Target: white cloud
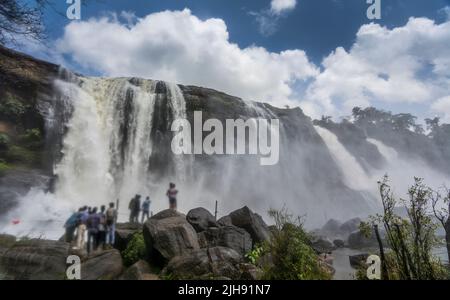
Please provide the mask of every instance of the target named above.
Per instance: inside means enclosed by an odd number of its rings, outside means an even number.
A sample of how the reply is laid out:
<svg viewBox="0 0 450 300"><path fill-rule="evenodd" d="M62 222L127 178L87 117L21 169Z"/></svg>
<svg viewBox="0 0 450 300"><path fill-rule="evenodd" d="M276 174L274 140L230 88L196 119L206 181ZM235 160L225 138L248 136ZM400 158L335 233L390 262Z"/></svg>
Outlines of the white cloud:
<svg viewBox="0 0 450 300"><path fill-rule="evenodd" d="M293 104L293 84L299 80L305 80L318 74L318 69L308 59L303 50L291 50L278 53L270 52L263 48L254 46L242 49L237 45L230 42L226 24L220 19L201 20L192 14L190 10L180 11L167 11L151 14L137 21L133 26L121 23L114 18L104 18L70 23L65 29L64 35L57 43L57 47L63 54L70 54L74 61L84 67L99 71L108 76L135 76L202 86L213 88L251 100L266 101L276 105Z"/></svg>
<svg viewBox="0 0 450 300"><path fill-rule="evenodd" d="M250 12L250 15L254 16L256 21L259 26L259 30L262 35L267 36L273 35L278 29L279 20L285 16L287 12L291 11L295 8L297 4L297 0L271 0L270 8L262 10L258 12Z"/></svg>
<svg viewBox="0 0 450 300"><path fill-rule="evenodd" d="M450 123L450 95L439 99L434 103L433 103L431 107L432 111L436 112L438 115L443 116L443 120L442 121L449 123Z"/></svg>
<svg viewBox="0 0 450 300"><path fill-rule="evenodd" d="M323 71L307 89L306 100L301 104L307 113L317 117L321 114L334 115L341 115L348 114L352 107L373 105L375 102L387 104L405 104L424 105L429 108L431 102L445 95L450 89L450 22L437 25L431 20L424 18L411 18L405 26L392 29L391 30L376 24L370 24L362 26L357 34L356 41L349 51L339 47L323 61Z"/></svg>
<svg viewBox="0 0 450 300"><path fill-rule="evenodd" d="M272 0L271 3L271 10L274 14L279 15L285 12L292 10L296 7L297 3L297 0Z"/></svg>
<svg viewBox="0 0 450 300"><path fill-rule="evenodd" d="M356 36L355 42L349 50L339 47L323 60L321 71L309 61L304 51L297 49L276 53L257 46L242 48L230 42L226 24L220 19L200 20L187 9L182 11L167 11L151 14L144 18L123 24L116 18L104 18L70 23L65 29L64 36L57 42L57 49L64 54L69 54L76 63L107 76L137 76L214 88L250 100L264 101L277 106L289 105L293 106L300 105L311 117L319 117L323 114L335 116L347 115L354 106L401 107L411 105L424 115L438 112L450 115L447 106L450 86L450 22L439 24L425 18L411 18L405 26L389 29L373 23L361 27Z"/></svg>

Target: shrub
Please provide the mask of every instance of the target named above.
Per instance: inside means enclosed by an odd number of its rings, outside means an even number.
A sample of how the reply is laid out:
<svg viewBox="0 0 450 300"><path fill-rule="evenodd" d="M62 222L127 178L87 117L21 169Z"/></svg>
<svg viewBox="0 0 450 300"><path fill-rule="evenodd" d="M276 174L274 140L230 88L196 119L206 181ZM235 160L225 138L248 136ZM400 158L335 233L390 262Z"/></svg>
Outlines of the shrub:
<svg viewBox="0 0 450 300"><path fill-rule="evenodd" d="M321 264L318 256L312 248L310 238L303 228L303 224L299 218L296 220L289 214L285 211L275 211L273 210L268 213L275 221L277 230L273 232L271 239L265 246L265 251L271 257L272 263L268 266L263 266L264 270L263 280L318 280L331 279L331 275Z"/></svg>
<svg viewBox="0 0 450 300"><path fill-rule="evenodd" d="M5 98L0 101L0 117L2 117L6 119L14 121L16 120L25 114L27 107L16 98L10 94L7 93Z"/></svg>
<svg viewBox="0 0 450 300"><path fill-rule="evenodd" d="M127 266L130 266L134 264L140 260L146 258L146 250L144 238L142 233L136 233L128 244L126 249L122 252L122 256L124 260L124 264Z"/></svg>
<svg viewBox="0 0 450 300"><path fill-rule="evenodd" d="M375 229L379 224L383 225L386 232L386 239L391 251L384 256L384 245L380 245L382 265L382 279L389 280L429 280L446 279L448 275L443 265L431 252L440 242L436 237L435 231L437 227L434 223L430 213L430 198L432 191L423 183L423 179L415 178L415 183L408 191L408 199L396 199L391 190L388 177L387 176L379 183L381 199L383 206L383 214L371 217L371 224ZM401 205L406 208L407 214L407 218L402 218L395 213L395 209Z"/></svg>

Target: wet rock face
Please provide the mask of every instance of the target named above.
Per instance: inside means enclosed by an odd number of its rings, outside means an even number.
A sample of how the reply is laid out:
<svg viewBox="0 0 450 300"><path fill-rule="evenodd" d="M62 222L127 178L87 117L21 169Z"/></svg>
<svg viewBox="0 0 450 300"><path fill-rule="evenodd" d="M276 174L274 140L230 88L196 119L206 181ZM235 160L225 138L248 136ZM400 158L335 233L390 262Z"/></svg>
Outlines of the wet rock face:
<svg viewBox="0 0 450 300"><path fill-rule="evenodd" d="M143 231L147 251L150 257L159 262L167 261L178 255L191 251L200 249L197 233L191 225L187 221L185 215L176 212L172 210L167 210L158 214L151 218L145 223Z"/></svg>
<svg viewBox="0 0 450 300"><path fill-rule="evenodd" d="M64 280L66 273L66 261L69 251L70 246L68 243L42 240L28 240L15 243L0 255L0 267L1 273L5 274L5 279L18 280Z"/></svg>
<svg viewBox="0 0 450 300"><path fill-rule="evenodd" d="M161 274L166 275L170 274L176 279L190 279L202 277L203 278L220 278L240 279L240 272L238 266L242 258L237 252L232 249L221 247L216 247L214 248L202 249L193 251L190 253L174 257L168 264Z"/></svg>

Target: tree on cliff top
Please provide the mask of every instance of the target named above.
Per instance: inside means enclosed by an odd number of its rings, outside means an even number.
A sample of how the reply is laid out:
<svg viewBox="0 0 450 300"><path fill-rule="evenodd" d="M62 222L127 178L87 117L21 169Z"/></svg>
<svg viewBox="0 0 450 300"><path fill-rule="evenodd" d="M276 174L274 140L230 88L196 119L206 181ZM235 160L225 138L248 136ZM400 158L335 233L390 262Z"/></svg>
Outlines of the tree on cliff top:
<svg viewBox="0 0 450 300"><path fill-rule="evenodd" d="M40 40L44 38L44 29L43 20L44 10L49 1L45 0L25 1L23 0L0 0L0 44L15 43L22 37Z"/></svg>

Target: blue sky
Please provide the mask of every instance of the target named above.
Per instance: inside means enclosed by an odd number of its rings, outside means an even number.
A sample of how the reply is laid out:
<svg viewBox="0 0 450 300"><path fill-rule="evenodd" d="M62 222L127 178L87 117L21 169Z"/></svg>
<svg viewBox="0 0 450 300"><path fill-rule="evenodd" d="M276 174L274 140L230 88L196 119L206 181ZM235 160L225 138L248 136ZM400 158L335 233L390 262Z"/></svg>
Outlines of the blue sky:
<svg viewBox="0 0 450 300"><path fill-rule="evenodd" d="M47 50L27 45L26 52L57 62L86 75L119 76L136 76L210 87L251 100L268 102L278 106L299 106L314 118L323 115L342 116L348 114L352 107L373 105L396 112L408 111L423 117L438 115L450 121L450 70L450 5L450 0L382 0L382 19L372 23L366 18L367 0L134 0L91 0L84 3L81 21L70 21L64 16L67 4L61 0L46 12L46 26L49 36ZM286 1L297 5L274 14L273 3ZM262 30L261 20L275 28L268 33ZM123 11L134 17L130 23L123 15Z"/></svg>
<svg viewBox="0 0 450 300"><path fill-rule="evenodd" d="M111 12L131 11L139 17L143 17L148 14L165 10L181 10L188 7L193 14L202 19L215 18L221 18L227 23L231 41L245 47L254 44L264 47L271 51L282 51L288 49L303 49L315 63L320 64L321 60L338 46L350 47L360 26L369 22L366 16L367 5L365 0L300 0L297 7L280 18L277 31L269 36L261 34L257 23L251 13L269 9L271 0L135 0L131 1L119 0L81 0L86 5L82 7L82 19L101 16ZM410 17L427 17L440 22L445 21L445 15L439 10L450 5L450 0L382 0L382 19L375 22L391 28L405 24ZM62 0L54 5L54 9L48 9L46 16L47 29L51 38L55 39L61 36L65 25L70 22L66 17L56 14L55 10L60 13L65 13L67 6Z"/></svg>

